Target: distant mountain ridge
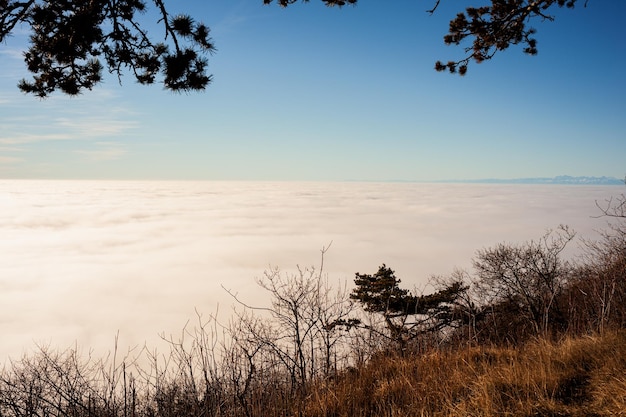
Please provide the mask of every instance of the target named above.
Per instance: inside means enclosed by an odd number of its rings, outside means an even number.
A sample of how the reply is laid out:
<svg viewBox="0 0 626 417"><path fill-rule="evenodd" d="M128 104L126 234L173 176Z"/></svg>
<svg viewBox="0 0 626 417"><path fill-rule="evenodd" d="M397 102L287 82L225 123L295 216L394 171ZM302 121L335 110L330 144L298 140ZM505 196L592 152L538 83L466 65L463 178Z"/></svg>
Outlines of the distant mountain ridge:
<svg viewBox="0 0 626 417"><path fill-rule="evenodd" d="M561 175L562 176L550 177L522 178L512 179L483 179L473 180L451 181L449 182L483 183L506 184L560 184L583 185L624 185L625 183L624 179L620 179L613 177L608 177L604 176L598 177Z"/></svg>

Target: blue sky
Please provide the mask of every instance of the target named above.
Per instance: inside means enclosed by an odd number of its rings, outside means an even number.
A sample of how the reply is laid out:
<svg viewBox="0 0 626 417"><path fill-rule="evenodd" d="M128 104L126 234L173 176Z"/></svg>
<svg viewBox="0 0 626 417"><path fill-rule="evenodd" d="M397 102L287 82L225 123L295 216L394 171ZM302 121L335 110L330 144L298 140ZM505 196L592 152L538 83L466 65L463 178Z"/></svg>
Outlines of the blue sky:
<svg viewBox="0 0 626 417"><path fill-rule="evenodd" d="M471 65L465 78L433 71L434 61L461 58L463 49L442 44L449 20L467 4L478 5L481 1L444 1L434 17L426 14L430 1L360 1L357 7L327 8L318 0L281 9L277 5L263 6L261 0L218 0L208 1L168 1L172 12L187 12L209 25L218 50L209 60L214 80L205 93L173 94L159 86L137 86L128 74L120 87L113 76L91 92L70 99L58 93L43 101L18 92L16 82L27 75L19 52L27 40L20 30L0 48L0 178L283 180L428 180L539 177L562 175L623 177L626 173L626 49L625 2L591 0L586 8L556 10L556 22L536 22L539 54L530 58L515 47L480 65Z"/></svg>

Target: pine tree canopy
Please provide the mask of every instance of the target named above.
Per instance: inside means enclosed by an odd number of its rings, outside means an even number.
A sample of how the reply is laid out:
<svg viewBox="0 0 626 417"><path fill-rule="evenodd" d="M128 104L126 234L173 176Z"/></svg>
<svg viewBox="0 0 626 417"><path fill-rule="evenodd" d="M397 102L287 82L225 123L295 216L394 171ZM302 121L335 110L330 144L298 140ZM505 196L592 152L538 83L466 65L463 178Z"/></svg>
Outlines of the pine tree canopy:
<svg viewBox="0 0 626 417"><path fill-rule="evenodd" d="M90 90L102 80L102 72L105 67L120 80L123 72L128 70L140 84L153 84L158 78L170 91L185 91L204 90L211 81L211 76L208 72L208 57L215 49L207 26L188 15L171 16L163 0L95 0L83 1L61 0L0 0L0 42L4 41L18 25L30 32L30 44L23 53L26 66L33 79L20 81L18 86L24 92L44 97L57 90L69 95L79 94L85 89ZM476 7L468 7L449 22L449 32L444 37L445 44L460 45L467 40L472 45L465 47L465 56L457 61L436 62L434 69L464 75L471 61L478 63L491 59L496 53L514 45L522 44L524 53L532 55L537 53L535 30L528 25L535 20L554 20L551 10L555 7L573 8L578 0L474 0L488 4ZM146 11L153 6L165 36L154 38L145 28ZM328 6L356 5L358 0L321 0ZM278 5L286 8L297 0L275 0ZM442 0L434 0L428 13L434 13ZM274 0L263 0L263 4L271 4Z"/></svg>

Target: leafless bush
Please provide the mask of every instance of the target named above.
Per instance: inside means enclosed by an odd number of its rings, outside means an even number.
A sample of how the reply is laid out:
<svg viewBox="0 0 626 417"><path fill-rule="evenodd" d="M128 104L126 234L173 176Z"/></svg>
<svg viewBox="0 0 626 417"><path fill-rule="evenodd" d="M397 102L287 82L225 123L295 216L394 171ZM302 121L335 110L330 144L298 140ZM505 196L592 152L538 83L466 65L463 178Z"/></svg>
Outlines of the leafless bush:
<svg viewBox="0 0 626 417"><path fill-rule="evenodd" d="M609 229L603 232L600 241L586 241L586 251L582 262L576 270L576 279L573 283L568 294L570 309L569 315L579 332L603 332L608 328L626 328L626 229L625 224L613 224Z"/></svg>
<svg viewBox="0 0 626 417"><path fill-rule="evenodd" d="M328 376L347 361L347 350L342 325L352 312L352 304L349 299L345 285L333 288L323 270L323 257L326 249L322 249L321 268L298 268L296 274L286 274L277 269L266 271L263 277L257 280L258 285L271 296L271 303L269 307L253 306L244 302L231 293L240 308L236 310L235 319L230 328L230 334L236 343L236 347L245 360L248 376L253 373L268 372L275 376L280 375L287 381L291 391L304 395L308 385L315 378ZM244 377L243 390L248 389L249 381Z"/></svg>
<svg viewBox="0 0 626 417"><path fill-rule="evenodd" d="M562 226L555 231L549 231L539 240L517 245L503 243L491 248L478 251L474 266L477 276L477 284L484 298L483 305L500 313L507 309L531 326L535 335L547 335L552 326L556 325L562 313L556 301L565 287L570 276L572 265L561 257L562 252L575 235L568 227Z"/></svg>
<svg viewBox="0 0 626 417"><path fill-rule="evenodd" d="M108 359L93 360L90 355L83 359L77 348L58 351L45 347L39 347L38 351L31 356L25 355L19 360L13 360L0 372L0 415L4 417L59 416L95 416L99 415L118 416L127 416L134 415L137 403L135 380L132 374L127 372L129 366L134 365L127 355L121 363L116 363L116 352Z"/></svg>

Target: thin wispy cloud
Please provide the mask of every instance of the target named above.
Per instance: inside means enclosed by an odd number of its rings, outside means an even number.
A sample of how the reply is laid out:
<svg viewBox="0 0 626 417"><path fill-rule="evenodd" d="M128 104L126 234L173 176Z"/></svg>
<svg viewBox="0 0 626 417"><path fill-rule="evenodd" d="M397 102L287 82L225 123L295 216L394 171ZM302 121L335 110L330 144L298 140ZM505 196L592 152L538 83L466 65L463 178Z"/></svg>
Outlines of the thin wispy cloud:
<svg viewBox="0 0 626 417"><path fill-rule="evenodd" d="M2 165L9 164L13 164L22 161L22 159L20 158L15 157L5 156L0 155L0 166ZM0 151L1 153L1 148Z"/></svg>
<svg viewBox="0 0 626 417"><path fill-rule="evenodd" d="M87 97L77 99L54 96L42 101L16 93L6 93L0 96L0 112L3 105L10 106L11 111L0 115L0 146L21 145L23 155L20 156L24 162L31 160L30 153L36 154L36 146L53 142L64 142L69 154L82 155L93 161L118 159L129 151L116 140L137 131L140 126L136 112L126 108L117 102L115 92L103 88L92 93ZM34 113L30 112L34 105L38 111Z"/></svg>
<svg viewBox="0 0 626 417"><path fill-rule="evenodd" d="M18 99L19 101L18 95L14 93L1 93L0 91L0 106L13 105ZM17 91L17 86L16 89Z"/></svg>
<svg viewBox="0 0 626 417"><path fill-rule="evenodd" d="M5 80L13 85L13 88L18 92L17 82L28 74L24 60L23 51L20 49L11 47L7 47L7 45L0 45L0 66L2 67L2 71L0 71L0 80ZM2 104L1 100L0 104Z"/></svg>
<svg viewBox="0 0 626 417"><path fill-rule="evenodd" d="M20 124L15 123L15 119L9 124L4 125L6 129L5 133L0 135L0 144L18 144L59 140L81 140L105 137L119 137L139 127L139 122L131 120L121 120L114 117L89 117L72 119L64 118L50 119L46 125L45 120L39 119L38 121L41 125L42 133L21 133Z"/></svg>
<svg viewBox="0 0 626 417"><path fill-rule="evenodd" d="M24 148L20 147L2 146L0 146L0 152L19 152L24 151Z"/></svg>
<svg viewBox="0 0 626 417"><path fill-rule="evenodd" d="M126 155L128 151L124 144L117 142L95 142L94 145L95 149L86 150L82 149L73 151L77 154L85 156L90 160L99 161L103 161L120 159Z"/></svg>
<svg viewBox="0 0 626 417"><path fill-rule="evenodd" d="M6 145L25 144L33 143L37 142L56 141L76 139L72 135L61 133L23 134L16 133L12 136L0 136L0 144Z"/></svg>
<svg viewBox="0 0 626 417"><path fill-rule="evenodd" d="M23 52L22 50L14 48L6 48L4 49L0 49L0 56L2 56L17 60L23 61L23 56L24 58Z"/></svg>
<svg viewBox="0 0 626 417"><path fill-rule="evenodd" d="M253 6L251 8L249 2L244 1L236 4L232 8L224 17L211 25L212 33L218 36L226 35L231 32L235 31L247 22L251 20L258 19L261 15L258 8Z"/></svg>
<svg viewBox="0 0 626 417"><path fill-rule="evenodd" d="M88 138L97 137L118 136L138 127L137 121L124 120L120 120L113 117L93 117L89 116L75 119L63 118L59 118L55 120L55 127L68 132L72 136L76 138Z"/></svg>

